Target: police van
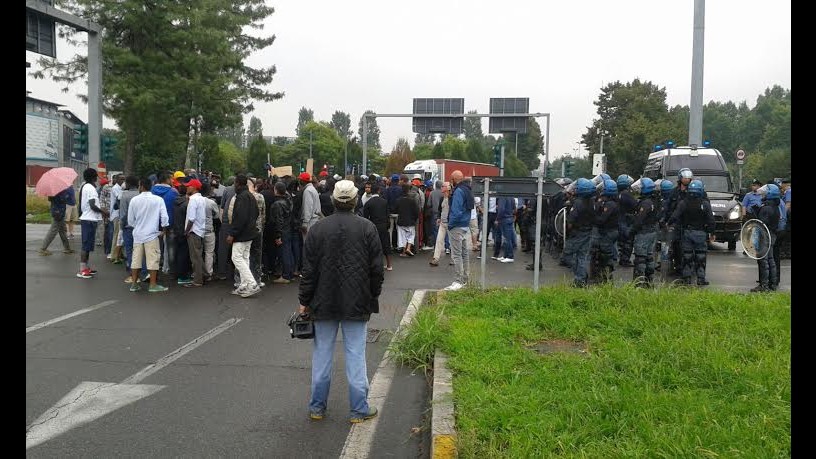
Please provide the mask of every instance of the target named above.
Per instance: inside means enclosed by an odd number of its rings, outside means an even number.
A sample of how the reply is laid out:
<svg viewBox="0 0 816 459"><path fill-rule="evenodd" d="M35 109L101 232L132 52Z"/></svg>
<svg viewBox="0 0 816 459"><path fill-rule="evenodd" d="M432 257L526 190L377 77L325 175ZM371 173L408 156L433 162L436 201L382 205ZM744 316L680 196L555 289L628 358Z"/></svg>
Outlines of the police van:
<svg viewBox="0 0 816 459"><path fill-rule="evenodd" d="M732 180L726 164L720 152L716 149L707 146L700 148L693 146L683 146L675 147L672 143L667 143L667 149L657 145L656 151L649 154L643 175L655 180L664 178L676 182L678 171L683 168L689 168L694 173L694 178L702 181L707 195L710 201L715 221L715 230L714 235L717 242L726 242L729 250L735 250L741 227L741 206L738 200L738 194Z"/></svg>

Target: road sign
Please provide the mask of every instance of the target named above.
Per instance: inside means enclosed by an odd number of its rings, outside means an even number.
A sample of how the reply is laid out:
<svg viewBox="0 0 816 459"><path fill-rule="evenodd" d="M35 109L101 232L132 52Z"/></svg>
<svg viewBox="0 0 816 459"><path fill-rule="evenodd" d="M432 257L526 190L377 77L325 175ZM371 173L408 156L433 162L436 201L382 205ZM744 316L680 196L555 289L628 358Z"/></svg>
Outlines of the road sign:
<svg viewBox="0 0 816 459"><path fill-rule="evenodd" d="M55 20L44 16L33 10L26 10L26 50L56 58L56 39ZM40 2L53 7L53 0L49 0Z"/></svg>
<svg viewBox="0 0 816 459"><path fill-rule="evenodd" d="M491 98L489 114L519 114L528 113L529 107L529 98ZM489 133L515 132L519 134L523 134L527 133L527 123L528 119L525 117L489 117Z"/></svg>
<svg viewBox="0 0 816 459"><path fill-rule="evenodd" d="M736 152L736 158L739 160L744 160L746 155L745 151L741 149Z"/></svg>
<svg viewBox="0 0 816 459"><path fill-rule="evenodd" d="M413 132L422 134L435 133L447 133L457 135L463 132L464 98L413 98L413 114L418 116L413 117ZM421 117L426 114L437 115L451 115L451 117Z"/></svg>
<svg viewBox="0 0 816 459"><path fill-rule="evenodd" d="M537 196L538 184L538 177L490 177L489 194L493 196L532 197ZM554 182L545 180L543 184L542 193L545 195L553 195L564 188ZM472 178L471 186L473 194L478 195L484 193L484 177L476 176Z"/></svg>
<svg viewBox="0 0 816 459"><path fill-rule="evenodd" d="M740 159L737 160L737 165L742 165L744 164L744 160Z"/></svg>

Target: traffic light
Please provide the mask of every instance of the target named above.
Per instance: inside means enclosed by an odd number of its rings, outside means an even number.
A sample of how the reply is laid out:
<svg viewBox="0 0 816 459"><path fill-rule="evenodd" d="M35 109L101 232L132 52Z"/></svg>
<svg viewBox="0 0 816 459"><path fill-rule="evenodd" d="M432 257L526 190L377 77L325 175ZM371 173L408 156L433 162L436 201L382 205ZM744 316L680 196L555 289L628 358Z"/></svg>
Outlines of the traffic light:
<svg viewBox="0 0 816 459"><path fill-rule="evenodd" d="M101 140L101 158L104 162L113 159L114 160L117 141L114 137L110 136L103 136Z"/></svg>
<svg viewBox="0 0 816 459"><path fill-rule="evenodd" d="M572 170L573 162L569 160L565 160L564 162L565 166L565 176L567 177L571 177L572 175Z"/></svg>
<svg viewBox="0 0 816 459"><path fill-rule="evenodd" d="M300 163L300 171L301 173L305 172L305 168L303 160L301 160Z"/></svg>
<svg viewBox="0 0 816 459"><path fill-rule="evenodd" d="M493 146L494 160L494 165L498 167L501 167L501 145L497 143L497 144Z"/></svg>
<svg viewBox="0 0 816 459"><path fill-rule="evenodd" d="M366 173L369 175L371 175L372 171L372 167L371 160L370 158L367 158L367 162Z"/></svg>
<svg viewBox="0 0 816 459"><path fill-rule="evenodd" d="M76 129L74 130L73 139L73 151L77 156L82 157L86 156L88 152L88 129L87 125L81 125Z"/></svg>

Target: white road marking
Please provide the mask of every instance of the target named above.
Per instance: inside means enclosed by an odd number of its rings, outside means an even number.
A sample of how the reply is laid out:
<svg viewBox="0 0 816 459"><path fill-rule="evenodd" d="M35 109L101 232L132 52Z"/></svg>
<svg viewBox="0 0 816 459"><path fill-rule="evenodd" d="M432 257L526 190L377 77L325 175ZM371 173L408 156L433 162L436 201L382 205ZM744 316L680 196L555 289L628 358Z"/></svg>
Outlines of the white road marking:
<svg viewBox="0 0 816 459"><path fill-rule="evenodd" d="M390 389L396 369L396 364L391 358L390 349L387 349L371 381L368 398L370 406L377 408L378 416L368 421L352 425L340 456L341 459L357 459L369 457L372 443L379 419L383 414L383 406ZM407 327L413 319L426 294L427 290L416 290L392 339L396 339Z"/></svg>
<svg viewBox="0 0 816 459"><path fill-rule="evenodd" d="M93 421L117 409L158 392L166 386L160 385L143 385L138 383L209 340L240 322L243 318L232 318L158 360L118 384L105 382L82 382L58 402L28 426L26 430L26 449L43 443L76 427Z"/></svg>
<svg viewBox="0 0 816 459"><path fill-rule="evenodd" d="M26 333L28 333L45 327L64 320L89 312L114 304L118 302L118 300L107 300L100 303L65 315L43 322L37 324L26 328Z"/></svg>

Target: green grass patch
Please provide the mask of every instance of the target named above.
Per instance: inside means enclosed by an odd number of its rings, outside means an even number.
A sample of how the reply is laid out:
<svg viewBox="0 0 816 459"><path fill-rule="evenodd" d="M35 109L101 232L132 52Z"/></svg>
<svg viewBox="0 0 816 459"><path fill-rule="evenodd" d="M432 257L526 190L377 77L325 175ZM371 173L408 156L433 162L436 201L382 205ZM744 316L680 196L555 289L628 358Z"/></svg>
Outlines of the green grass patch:
<svg viewBox="0 0 816 459"><path fill-rule="evenodd" d="M446 295L443 301L421 308L407 334L393 345L394 354L413 366L428 366L436 345L447 351L454 376L454 397L461 457L790 457L790 293L742 294L693 289L640 290L630 287L604 286L585 290L551 286L534 295L530 290L463 291ZM529 348L546 340L581 343L588 352L540 354Z"/></svg>
<svg viewBox="0 0 816 459"><path fill-rule="evenodd" d="M26 223L51 223L50 207L50 203L47 198L26 192Z"/></svg>

